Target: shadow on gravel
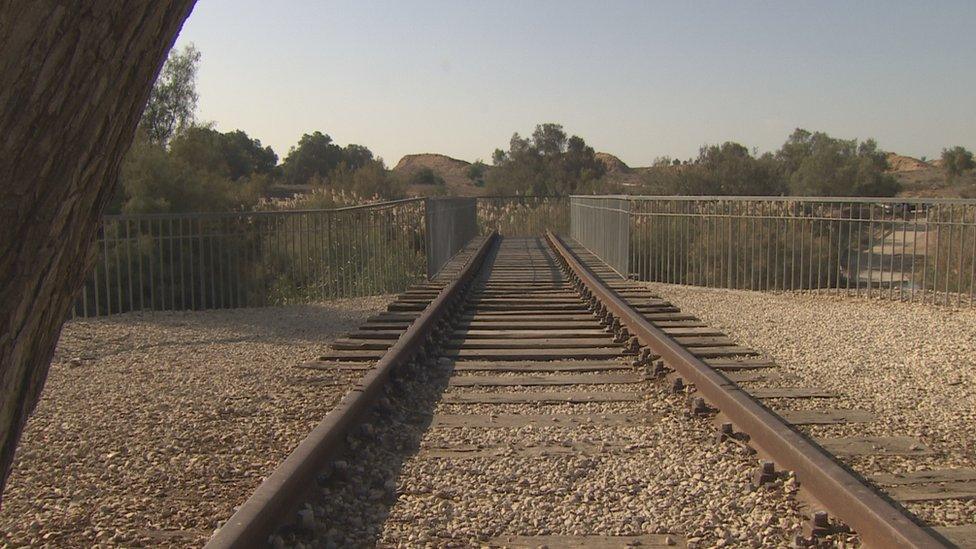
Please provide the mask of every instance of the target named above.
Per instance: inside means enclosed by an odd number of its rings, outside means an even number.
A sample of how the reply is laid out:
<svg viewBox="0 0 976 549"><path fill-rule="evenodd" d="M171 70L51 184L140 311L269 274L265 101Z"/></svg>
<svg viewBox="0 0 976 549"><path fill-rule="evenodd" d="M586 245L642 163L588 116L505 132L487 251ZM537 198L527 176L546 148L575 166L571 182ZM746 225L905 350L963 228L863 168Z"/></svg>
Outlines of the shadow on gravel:
<svg viewBox="0 0 976 549"><path fill-rule="evenodd" d="M340 458L318 476L315 497L298 510L293 523L282 527L271 540L271 546L293 546L299 543L314 547L375 547L397 496L397 480L407 459L418 452L422 438L432 421L434 408L447 386L453 367L451 362L428 359L426 366L403 367L394 380L387 384L387 395L382 398L364 423L357 427Z"/></svg>

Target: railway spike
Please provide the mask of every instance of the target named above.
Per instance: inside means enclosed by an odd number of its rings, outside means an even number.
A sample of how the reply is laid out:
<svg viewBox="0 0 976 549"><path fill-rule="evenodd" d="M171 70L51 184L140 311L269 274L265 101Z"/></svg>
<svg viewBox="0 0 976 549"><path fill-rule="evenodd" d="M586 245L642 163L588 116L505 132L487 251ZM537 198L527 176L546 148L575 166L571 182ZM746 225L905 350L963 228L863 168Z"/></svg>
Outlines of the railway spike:
<svg viewBox="0 0 976 549"><path fill-rule="evenodd" d="M667 366L663 360L658 359L654 363L652 374L656 377L662 377L671 371Z"/></svg>
<svg viewBox="0 0 976 549"><path fill-rule="evenodd" d="M776 473L775 464L771 461L762 461L759 468L753 476L752 481L753 486L759 487L771 482L775 481L777 475Z"/></svg>
<svg viewBox="0 0 976 549"><path fill-rule="evenodd" d="M655 378L659 377L653 365L653 363L658 357L650 352L650 348L642 347L637 350L636 355L632 363L635 366L643 366L648 374L649 378Z"/></svg>
<svg viewBox="0 0 976 549"><path fill-rule="evenodd" d="M713 414L716 410L708 405L702 397L694 397L691 402L690 409L692 414L698 416L705 416Z"/></svg>
<svg viewBox="0 0 976 549"><path fill-rule="evenodd" d="M671 388L672 392L676 394L684 391L686 387L684 380L680 377L677 377L673 382Z"/></svg>
<svg viewBox="0 0 976 549"><path fill-rule="evenodd" d="M630 336L627 342L627 349L632 353L636 354L640 349L640 343L636 336ZM622 332L625 336L629 334L626 329L623 329Z"/></svg>
<svg viewBox="0 0 976 549"><path fill-rule="evenodd" d="M810 520L808 528L811 541L816 542L817 540L836 533L849 533L851 529L844 524L831 519L827 511L819 510L814 512Z"/></svg>
<svg viewBox="0 0 976 549"><path fill-rule="evenodd" d="M720 443L724 442L735 437L735 434L733 426L731 423L725 422L720 425L717 435L717 442Z"/></svg>

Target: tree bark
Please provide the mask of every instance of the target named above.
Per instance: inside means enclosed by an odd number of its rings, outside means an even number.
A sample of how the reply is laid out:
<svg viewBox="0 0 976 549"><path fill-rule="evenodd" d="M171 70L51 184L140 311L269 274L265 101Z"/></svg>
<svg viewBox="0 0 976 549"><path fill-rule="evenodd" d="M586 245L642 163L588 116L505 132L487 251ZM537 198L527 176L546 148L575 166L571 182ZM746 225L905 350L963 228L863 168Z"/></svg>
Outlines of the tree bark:
<svg viewBox="0 0 976 549"><path fill-rule="evenodd" d="M118 177L121 160L131 142L152 85L195 0L0 0L0 502L22 430L40 395L60 332L92 261L92 244L105 206Z"/></svg>

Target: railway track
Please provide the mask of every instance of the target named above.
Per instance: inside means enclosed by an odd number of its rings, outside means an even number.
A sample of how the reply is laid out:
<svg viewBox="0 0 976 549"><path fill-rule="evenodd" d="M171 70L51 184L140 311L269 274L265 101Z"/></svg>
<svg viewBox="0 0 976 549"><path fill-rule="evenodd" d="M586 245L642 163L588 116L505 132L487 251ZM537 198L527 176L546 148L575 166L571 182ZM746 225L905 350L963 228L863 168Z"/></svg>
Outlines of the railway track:
<svg viewBox="0 0 976 549"><path fill-rule="evenodd" d="M749 388L749 384L775 376L776 364L637 285L621 279L586 251L556 238L502 239L492 236L471 243L435 279L405 292L388 308L304 368L363 370L364 380L255 493L211 540L211 547L419 545L537 547L682 546L688 544L778 545L799 542L862 541L873 546L968 546L974 542L969 529L928 529L830 454L912 451L916 443L904 440L812 440L801 433L802 425L864 421L856 410L774 413L776 402L831 396L813 387ZM944 471L893 479L895 492L951 495Z"/></svg>

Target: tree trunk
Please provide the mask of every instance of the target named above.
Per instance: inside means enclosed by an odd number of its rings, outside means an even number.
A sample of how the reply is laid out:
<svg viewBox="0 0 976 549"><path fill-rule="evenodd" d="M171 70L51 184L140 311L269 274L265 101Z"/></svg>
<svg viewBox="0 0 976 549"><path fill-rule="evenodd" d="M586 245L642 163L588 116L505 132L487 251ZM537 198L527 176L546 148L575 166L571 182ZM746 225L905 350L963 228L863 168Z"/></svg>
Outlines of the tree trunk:
<svg viewBox="0 0 976 549"><path fill-rule="evenodd" d="M132 139L153 82L186 17L190 14L194 0L0 0L0 275L0 501L22 430L40 395L60 331L92 262L92 245L103 210L112 193L122 158Z"/></svg>

